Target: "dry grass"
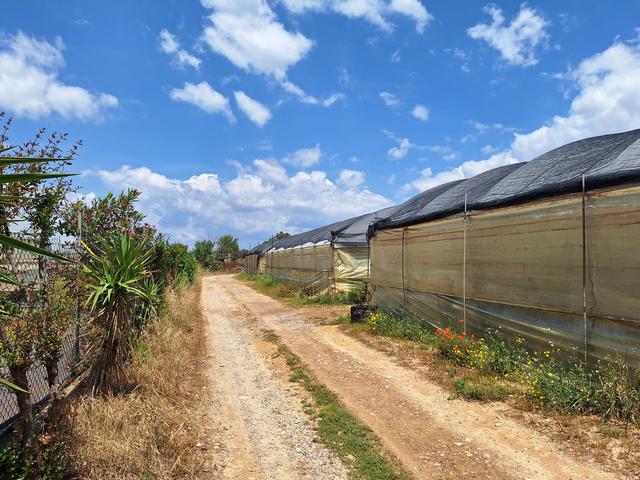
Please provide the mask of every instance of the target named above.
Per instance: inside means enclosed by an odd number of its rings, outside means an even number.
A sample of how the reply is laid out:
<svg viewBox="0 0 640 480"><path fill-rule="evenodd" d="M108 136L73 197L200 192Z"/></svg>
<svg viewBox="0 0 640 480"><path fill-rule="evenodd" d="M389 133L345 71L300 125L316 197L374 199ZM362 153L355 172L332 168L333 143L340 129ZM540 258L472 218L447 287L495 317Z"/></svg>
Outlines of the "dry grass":
<svg viewBox="0 0 640 480"><path fill-rule="evenodd" d="M203 397L205 379L203 371L204 349L203 321L199 304L200 290L198 281L178 292L168 292L166 312L152 324L136 349L134 360L127 368L127 374L135 386L130 394L105 398L80 398L70 408L68 425L73 474L82 479L136 479L205 478L207 457L204 447L206 438L205 422L201 422L204 410Z"/></svg>

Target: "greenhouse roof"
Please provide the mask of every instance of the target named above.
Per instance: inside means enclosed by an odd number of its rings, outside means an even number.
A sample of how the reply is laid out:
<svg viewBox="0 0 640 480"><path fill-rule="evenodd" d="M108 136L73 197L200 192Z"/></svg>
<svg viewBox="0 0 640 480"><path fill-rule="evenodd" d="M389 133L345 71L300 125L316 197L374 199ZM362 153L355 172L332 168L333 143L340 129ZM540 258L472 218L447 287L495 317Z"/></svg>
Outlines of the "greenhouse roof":
<svg viewBox="0 0 640 480"><path fill-rule="evenodd" d="M520 203L535 199L580 192L584 175L586 190L640 180L640 129L632 131L589 138L570 143L546 153L528 162L502 166L467 179L440 185L419 194L404 203L389 217L374 223L373 230L410 225L463 212L467 195L467 209L475 210Z"/></svg>

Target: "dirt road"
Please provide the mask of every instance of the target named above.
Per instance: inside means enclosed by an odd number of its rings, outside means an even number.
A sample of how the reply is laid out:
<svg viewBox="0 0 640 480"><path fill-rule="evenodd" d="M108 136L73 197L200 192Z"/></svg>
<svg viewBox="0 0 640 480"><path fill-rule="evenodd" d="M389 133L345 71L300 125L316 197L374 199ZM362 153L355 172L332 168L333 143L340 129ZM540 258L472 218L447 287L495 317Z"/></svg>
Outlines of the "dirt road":
<svg viewBox="0 0 640 480"><path fill-rule="evenodd" d="M555 444L541 435L504 415L506 407L500 404L478 404L450 398L439 386L427 382L414 371L396 364L388 357L343 334L335 327L320 327L306 321L295 311L227 276L214 276L203 279L202 300L208 322L211 351L211 379L229 425L225 441L230 447L229 463L225 471L228 478L344 478L344 469L331 455L312 441L313 433L300 408L300 402L267 366L269 359L260 350L258 331L262 328L274 329L286 344L308 365L318 379L334 392L348 409L377 433L385 446L416 479L611 479L615 477L569 457Z"/></svg>
<svg viewBox="0 0 640 480"><path fill-rule="evenodd" d="M300 400L289 391L293 386L274 369L267 355L270 345L260 340L260 331L254 322L248 320L246 312L223 284L233 281L231 277L210 277L203 280L202 302L207 326L207 341L210 351L208 372L212 391L211 417L220 423L216 429L222 441L213 448L218 447L217 457L222 458L220 478L244 480L257 479L346 479L346 470L335 456L313 440L315 436L313 426L302 409Z"/></svg>

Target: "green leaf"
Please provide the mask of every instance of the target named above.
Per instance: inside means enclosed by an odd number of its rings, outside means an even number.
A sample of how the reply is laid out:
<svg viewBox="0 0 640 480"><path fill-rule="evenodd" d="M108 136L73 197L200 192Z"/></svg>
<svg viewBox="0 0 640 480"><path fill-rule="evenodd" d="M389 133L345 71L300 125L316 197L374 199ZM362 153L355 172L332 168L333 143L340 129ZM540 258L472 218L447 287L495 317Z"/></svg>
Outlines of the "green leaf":
<svg viewBox="0 0 640 480"><path fill-rule="evenodd" d="M0 233L0 245L4 245L12 247L21 250L30 252L34 254L43 256L61 261L71 262L72 260L66 258L48 251L42 249L25 242L16 239Z"/></svg>
<svg viewBox="0 0 640 480"><path fill-rule="evenodd" d="M14 183L19 182L32 182L50 179L59 178L78 175L77 174L63 173L55 173L51 174L4 174L0 175L0 184Z"/></svg>
<svg viewBox="0 0 640 480"><path fill-rule="evenodd" d="M28 391L23 389L12 383L7 380L0 378L0 385L3 385L11 389L22 392L23 393L28 393Z"/></svg>
<svg viewBox="0 0 640 480"><path fill-rule="evenodd" d="M0 283L3 283L13 285L18 285L18 282L16 278L10 273L6 271L0 270Z"/></svg>

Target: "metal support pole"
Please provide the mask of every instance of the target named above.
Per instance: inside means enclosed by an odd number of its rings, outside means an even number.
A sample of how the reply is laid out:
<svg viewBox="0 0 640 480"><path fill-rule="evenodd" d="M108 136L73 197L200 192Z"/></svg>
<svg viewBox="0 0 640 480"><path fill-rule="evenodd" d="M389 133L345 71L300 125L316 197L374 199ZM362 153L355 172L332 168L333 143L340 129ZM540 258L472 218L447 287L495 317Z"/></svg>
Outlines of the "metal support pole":
<svg viewBox="0 0 640 480"><path fill-rule="evenodd" d="M586 177L583 172L582 179L582 280L583 312L584 344L584 361L587 362L588 358L588 330L587 307L587 268L586 223Z"/></svg>
<svg viewBox="0 0 640 480"><path fill-rule="evenodd" d="M463 325L465 334L467 330L466 300L466 260L467 238L467 234L468 212L467 208L468 206L468 194L465 193L464 202L464 215L463 238L463 280L462 284L463 296Z"/></svg>
<svg viewBox="0 0 640 480"><path fill-rule="evenodd" d="M314 242L313 247L313 266L312 287L312 296L315 295L315 291L316 273L316 246Z"/></svg>
<svg viewBox="0 0 640 480"><path fill-rule="evenodd" d="M403 229L402 233L401 256L401 269L402 279L403 301L403 305L406 309L406 299L405 276L405 243L406 229Z"/></svg>

